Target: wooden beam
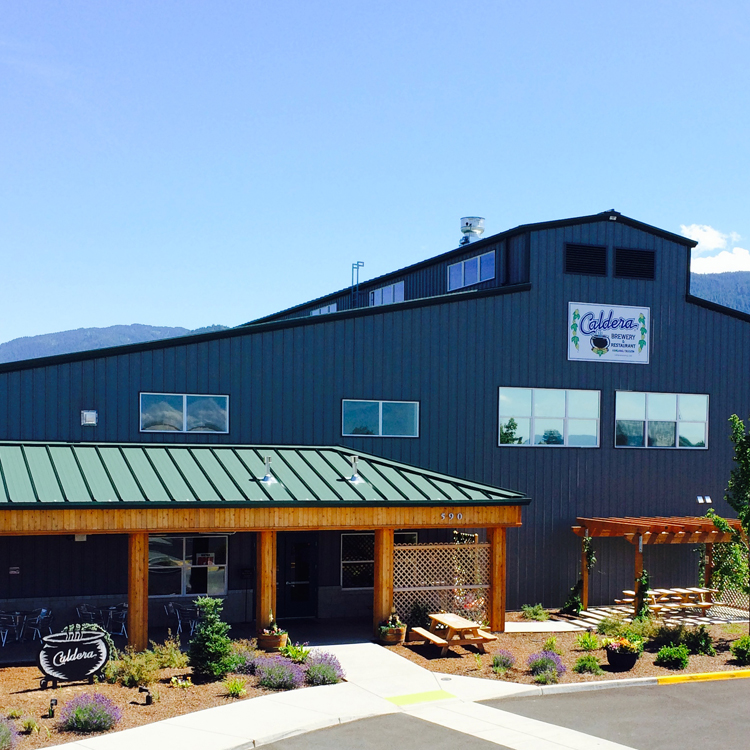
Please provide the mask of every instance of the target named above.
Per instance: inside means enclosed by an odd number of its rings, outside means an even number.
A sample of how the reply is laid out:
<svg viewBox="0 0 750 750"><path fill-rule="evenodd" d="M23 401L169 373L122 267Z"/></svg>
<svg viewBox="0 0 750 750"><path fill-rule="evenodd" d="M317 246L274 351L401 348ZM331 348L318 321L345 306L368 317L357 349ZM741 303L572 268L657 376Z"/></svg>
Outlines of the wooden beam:
<svg viewBox="0 0 750 750"><path fill-rule="evenodd" d="M375 530L373 614L373 626L375 634L380 623L390 616L393 606L394 539L394 528Z"/></svg>
<svg viewBox="0 0 750 750"><path fill-rule="evenodd" d="M128 644L137 651L142 651L146 649L148 644L148 589L149 537L148 533L137 532L129 534L128 579Z"/></svg>
<svg viewBox="0 0 750 750"><path fill-rule="evenodd" d="M256 615L256 629L259 631L269 626L271 621L271 612L276 618L276 581L277 559L277 537L275 531L259 531L256 536L256 588L255 593Z"/></svg>
<svg viewBox="0 0 750 750"><path fill-rule="evenodd" d="M234 506L204 507L196 503L191 507L113 507L65 508L36 508L0 507L0 535L28 535L109 533L114 534L141 532L161 533L228 532L295 529L306 530L331 530L393 528L485 528L521 525L521 506L501 505L466 506L462 505L420 505L374 506L368 505L329 507L253 507L238 504Z"/></svg>
<svg viewBox="0 0 750 750"><path fill-rule="evenodd" d="M488 531L490 546L490 610L489 614L490 624L490 630L496 632L505 632L506 600L506 563L507 557L506 528L495 528Z"/></svg>
<svg viewBox="0 0 750 750"><path fill-rule="evenodd" d="M589 591L589 576L588 563L586 553L586 549L585 534L582 542L581 565L581 577L582 585L581 596L582 608L584 611L588 609Z"/></svg>

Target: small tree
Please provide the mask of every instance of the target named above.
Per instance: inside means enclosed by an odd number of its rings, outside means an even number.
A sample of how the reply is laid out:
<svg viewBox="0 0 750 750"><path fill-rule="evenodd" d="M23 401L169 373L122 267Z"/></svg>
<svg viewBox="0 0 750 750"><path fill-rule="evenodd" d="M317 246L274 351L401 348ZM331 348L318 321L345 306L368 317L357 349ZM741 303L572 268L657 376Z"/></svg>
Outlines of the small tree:
<svg viewBox="0 0 750 750"><path fill-rule="evenodd" d="M222 679L232 670L233 666L231 639L227 636L231 626L221 620L220 615L223 608L223 603L220 599L208 597L201 597L194 602L199 611L201 620L189 645L188 655L190 665L193 669L196 676L217 680Z"/></svg>
<svg viewBox="0 0 750 750"><path fill-rule="evenodd" d="M750 546L748 542L750 533L750 434L746 433L745 423L734 413L729 420L731 428L730 439L734 446L734 457L735 466L731 471L724 498L737 515L741 525L741 533L710 509L707 515L713 519L714 524L720 531L732 534L732 541L743 553L750 566ZM750 597L750 579L738 565L733 571L729 571L730 576L734 573L734 585Z"/></svg>

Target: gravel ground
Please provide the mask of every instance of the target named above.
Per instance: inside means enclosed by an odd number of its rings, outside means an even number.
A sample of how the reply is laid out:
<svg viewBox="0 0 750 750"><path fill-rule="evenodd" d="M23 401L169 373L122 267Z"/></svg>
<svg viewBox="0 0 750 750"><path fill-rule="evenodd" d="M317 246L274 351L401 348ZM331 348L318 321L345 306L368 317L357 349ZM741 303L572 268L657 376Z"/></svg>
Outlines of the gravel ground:
<svg viewBox="0 0 750 750"><path fill-rule="evenodd" d="M52 697L58 699L57 716L68 701L80 694L98 692L113 700L122 709L123 717L117 726L117 731L212 707L224 705L237 699L228 698L221 681L212 683L196 684L189 689L171 688L169 682L172 676L184 677L191 674L191 668L161 670L159 682L151 686L152 695L159 698L150 706L144 705L144 695L136 689L103 683L92 685L85 683L62 683L57 690L39 690L40 671L35 667L10 667L0 669L0 716L6 717L11 710L21 710L24 718L35 718L41 728L41 732L19 736L18 750L30 750L80 739L83 735L57 730L56 719L45 718ZM247 677L247 699L272 692L255 684L256 677ZM13 721L20 732L23 719ZM91 738L97 734L84 735Z"/></svg>
<svg viewBox="0 0 750 750"><path fill-rule="evenodd" d="M577 683L637 677L656 677L674 675L675 671L656 666L654 662L656 651L645 651L632 670L625 672L614 672L608 667L606 654L603 649L591 652L598 658L604 674L599 676L574 673L572 668L579 657L587 653L577 649L575 643L578 632L560 633L512 633L498 634L498 640L487 646L488 654L480 655L474 647L452 647L444 658L440 658L438 646L419 643L407 643L402 646L389 646L390 650L425 668L435 672L485 678L501 679L517 683L533 684L533 678L526 668L527 659L530 654L541 651L546 640L552 635L556 638L556 645L567 671L560 677L559 683ZM733 662L729 647L732 641L748 633L747 623L727 625L714 625L709 627L718 656L691 655L686 673L698 673L734 670L742 668ZM491 668L493 653L502 649L510 651L516 659L516 665L502 676L496 675Z"/></svg>

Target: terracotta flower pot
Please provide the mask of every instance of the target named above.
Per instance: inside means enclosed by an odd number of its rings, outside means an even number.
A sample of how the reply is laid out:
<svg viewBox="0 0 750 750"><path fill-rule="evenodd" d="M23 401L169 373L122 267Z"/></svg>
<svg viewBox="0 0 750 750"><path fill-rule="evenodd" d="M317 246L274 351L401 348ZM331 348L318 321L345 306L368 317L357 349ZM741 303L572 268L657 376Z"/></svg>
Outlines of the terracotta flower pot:
<svg viewBox="0 0 750 750"><path fill-rule="evenodd" d="M277 652L287 644L288 637L288 633L268 634L259 633L257 636L257 642L258 648L267 652Z"/></svg>
<svg viewBox="0 0 750 750"><path fill-rule="evenodd" d="M608 662L613 671L628 671L634 667L639 657L639 653L632 653L615 651L607 649L606 650Z"/></svg>
<svg viewBox="0 0 750 750"><path fill-rule="evenodd" d="M380 643L387 645L399 645L403 643L405 639L406 627L399 627L383 629L380 629L378 635Z"/></svg>

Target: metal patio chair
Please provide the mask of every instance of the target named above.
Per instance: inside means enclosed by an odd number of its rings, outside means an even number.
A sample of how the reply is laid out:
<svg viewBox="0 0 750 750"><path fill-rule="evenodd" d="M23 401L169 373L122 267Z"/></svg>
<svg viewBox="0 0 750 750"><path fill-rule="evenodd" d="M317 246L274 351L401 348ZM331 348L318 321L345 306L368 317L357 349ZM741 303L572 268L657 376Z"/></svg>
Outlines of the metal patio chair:
<svg viewBox="0 0 750 750"><path fill-rule="evenodd" d="M120 605L110 612L109 623L109 632L113 635L122 635L128 638L127 627L126 629L128 612L127 605Z"/></svg>
<svg viewBox="0 0 750 750"><path fill-rule="evenodd" d="M52 634L51 624L53 617L52 609L41 608L33 611L27 619L26 624L27 632L31 631L31 640L38 638L41 640L42 636L41 634L43 630L47 630L48 634Z"/></svg>

